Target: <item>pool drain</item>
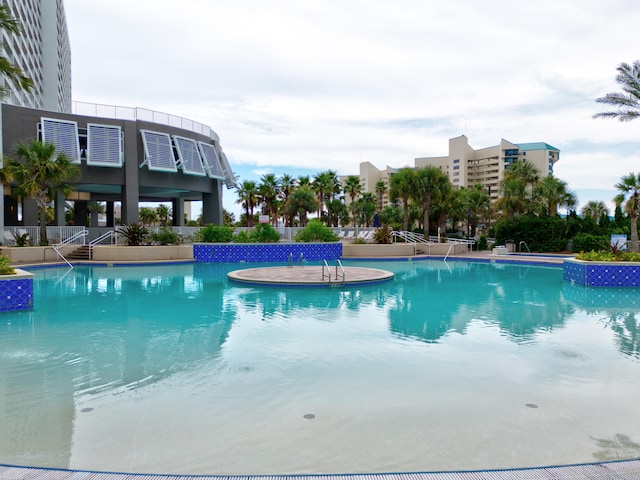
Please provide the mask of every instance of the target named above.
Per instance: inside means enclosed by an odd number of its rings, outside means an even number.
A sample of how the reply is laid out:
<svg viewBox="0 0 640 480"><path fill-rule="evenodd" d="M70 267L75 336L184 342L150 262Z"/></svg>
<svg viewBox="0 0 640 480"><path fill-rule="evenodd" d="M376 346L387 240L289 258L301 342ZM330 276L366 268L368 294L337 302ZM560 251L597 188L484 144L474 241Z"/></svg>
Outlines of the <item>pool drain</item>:
<svg viewBox="0 0 640 480"><path fill-rule="evenodd" d="M314 414L305 414L303 417L303 418L308 419L313 419L317 416Z"/></svg>
<svg viewBox="0 0 640 480"><path fill-rule="evenodd" d="M534 409L538 408L538 404L528 403L527 402L526 407Z"/></svg>
<svg viewBox="0 0 640 480"><path fill-rule="evenodd" d="M90 407L87 407L82 409L81 408L81 412L85 413L93 411L94 409Z"/></svg>

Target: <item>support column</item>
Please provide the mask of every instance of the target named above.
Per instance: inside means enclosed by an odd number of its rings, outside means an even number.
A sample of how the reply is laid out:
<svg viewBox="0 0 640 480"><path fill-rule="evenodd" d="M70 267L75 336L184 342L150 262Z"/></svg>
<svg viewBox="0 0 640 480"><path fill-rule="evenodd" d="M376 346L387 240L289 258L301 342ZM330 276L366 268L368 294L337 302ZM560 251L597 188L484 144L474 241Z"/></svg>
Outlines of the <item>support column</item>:
<svg viewBox="0 0 640 480"><path fill-rule="evenodd" d="M114 202L112 201L107 201L106 204L106 226L109 227L114 227L115 225L115 215Z"/></svg>
<svg viewBox="0 0 640 480"><path fill-rule="evenodd" d="M202 198L203 203L202 212L204 225L210 224L219 225L223 225L223 214L222 197L221 180L214 180L217 188L215 193L203 193Z"/></svg>
<svg viewBox="0 0 640 480"><path fill-rule="evenodd" d="M184 205L184 199L180 198L175 198L172 202L172 211L173 217L172 222L173 226L185 226L184 210L185 212Z"/></svg>
<svg viewBox="0 0 640 480"><path fill-rule="evenodd" d="M29 198L23 200L22 215L23 225L28 226L35 226L39 225L39 222L37 205L34 199Z"/></svg>
<svg viewBox="0 0 640 480"><path fill-rule="evenodd" d="M83 200L75 200L74 203L74 225L79 226L87 226L87 217L89 213L88 206L88 202Z"/></svg>
<svg viewBox="0 0 640 480"><path fill-rule="evenodd" d="M124 155L125 183L122 194L121 215L121 223L125 226L139 221L139 157L138 152L139 134L136 127L136 123L130 122L126 122L124 126L124 136L130 140L125 143L125 150Z"/></svg>
<svg viewBox="0 0 640 480"><path fill-rule="evenodd" d="M65 213L65 204L66 200L64 196L61 192L57 192L56 197L54 201L54 225L59 226L63 226L66 224Z"/></svg>

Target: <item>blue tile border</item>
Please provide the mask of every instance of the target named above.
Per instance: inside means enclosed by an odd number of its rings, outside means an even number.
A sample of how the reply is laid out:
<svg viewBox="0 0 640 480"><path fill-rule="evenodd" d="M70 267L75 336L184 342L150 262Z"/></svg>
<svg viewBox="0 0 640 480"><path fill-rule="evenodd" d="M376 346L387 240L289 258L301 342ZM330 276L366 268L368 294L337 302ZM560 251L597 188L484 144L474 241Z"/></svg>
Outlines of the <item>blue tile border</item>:
<svg viewBox="0 0 640 480"><path fill-rule="evenodd" d="M589 262L572 259L570 260L565 260L563 268L563 277L565 281L576 284L588 286L605 287L640 287L640 263L634 262Z"/></svg>
<svg viewBox="0 0 640 480"><path fill-rule="evenodd" d="M33 308L33 274L18 269L16 275L4 276L0 276L0 312L25 310L29 310Z"/></svg>
<svg viewBox="0 0 640 480"><path fill-rule="evenodd" d="M227 263L250 262L287 262L291 256L293 262L298 262L301 257L306 261L320 261L325 260L330 261L339 258L342 254L342 242L333 242L331 243L284 243L262 244L194 244L193 251L194 257L197 262L212 262Z"/></svg>

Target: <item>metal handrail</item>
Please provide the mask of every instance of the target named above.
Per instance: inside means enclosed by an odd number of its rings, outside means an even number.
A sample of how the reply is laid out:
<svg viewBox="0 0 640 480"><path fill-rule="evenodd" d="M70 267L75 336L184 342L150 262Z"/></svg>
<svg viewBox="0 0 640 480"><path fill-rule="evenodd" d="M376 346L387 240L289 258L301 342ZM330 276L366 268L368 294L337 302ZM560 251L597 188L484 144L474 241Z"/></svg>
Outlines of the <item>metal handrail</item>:
<svg viewBox="0 0 640 480"><path fill-rule="evenodd" d="M450 254L451 251L454 246L452 245L451 245L448 250L447 254L445 255L444 259L445 263L447 259Z"/></svg>
<svg viewBox="0 0 640 480"><path fill-rule="evenodd" d="M521 253L522 251L522 245L524 244L529 254L531 251L525 241L520 241L519 244L519 248L518 248Z"/></svg>
<svg viewBox="0 0 640 480"><path fill-rule="evenodd" d="M326 260L327 259L323 259L322 264L322 276L321 281L324 281L325 277L325 275L330 283L331 280L331 272L328 264ZM325 267L326 269L326 275L325 272Z"/></svg>
<svg viewBox="0 0 640 480"><path fill-rule="evenodd" d="M342 277L342 281L345 282L346 278L345 271L341 263L340 259L336 259L336 266L335 279L337 282L340 276ZM340 269L341 273L342 274L339 274L338 269Z"/></svg>
<svg viewBox="0 0 640 480"><path fill-rule="evenodd" d="M93 249L95 245L102 243L106 238L110 238L110 243L112 244L116 243L117 239L117 232L113 230L106 232L94 239L89 242L89 259L93 259Z"/></svg>
<svg viewBox="0 0 640 480"><path fill-rule="evenodd" d="M76 241L79 237L85 237L89 234L88 230L84 229L80 231L56 244L55 244L48 248L52 249L56 252L57 256L61 258L71 269L73 266L64 256L59 249L64 246L72 243ZM47 248L45 248L43 252L43 261L46 261L46 254ZM84 238L83 239L83 246L84 244Z"/></svg>

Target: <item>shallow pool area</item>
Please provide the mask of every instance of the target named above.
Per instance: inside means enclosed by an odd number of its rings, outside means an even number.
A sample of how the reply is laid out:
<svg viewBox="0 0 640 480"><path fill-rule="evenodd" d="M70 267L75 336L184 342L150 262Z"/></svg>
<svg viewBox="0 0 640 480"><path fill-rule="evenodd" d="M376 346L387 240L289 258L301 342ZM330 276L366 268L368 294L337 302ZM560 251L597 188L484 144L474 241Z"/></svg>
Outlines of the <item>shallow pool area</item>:
<svg viewBox="0 0 640 480"><path fill-rule="evenodd" d="M541 466L640 457L638 394L640 387L640 289L592 289L563 282L562 268L521 265L425 260L390 262L344 262L394 271L395 279L385 284L327 289L238 286L227 281L227 273L239 264L193 264L117 267L101 266L34 270L34 310L0 315L0 451L0 463L112 471L207 474L342 473L454 470Z"/></svg>

